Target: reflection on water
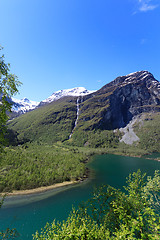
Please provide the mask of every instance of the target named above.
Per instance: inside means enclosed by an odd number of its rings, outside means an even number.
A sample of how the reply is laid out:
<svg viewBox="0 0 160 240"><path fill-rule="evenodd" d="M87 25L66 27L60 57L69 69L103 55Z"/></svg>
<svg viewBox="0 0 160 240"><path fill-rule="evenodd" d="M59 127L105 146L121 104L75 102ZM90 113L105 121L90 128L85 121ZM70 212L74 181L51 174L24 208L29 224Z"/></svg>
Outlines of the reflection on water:
<svg viewBox="0 0 160 240"><path fill-rule="evenodd" d="M76 183L72 185L59 187L54 189L48 190L38 193L29 194L16 196L10 196L6 197L5 201L3 205L3 208L13 207L26 205L35 202L40 201L60 193L61 192L74 187L79 185L81 183Z"/></svg>
<svg viewBox="0 0 160 240"><path fill-rule="evenodd" d="M32 235L36 230L40 230L47 222L52 222L55 218L60 221L66 219L73 206L77 207L80 202L86 200L90 197L94 187L103 184L109 184L115 187L120 188L125 184L125 181L128 174L139 169L143 172L145 172L149 175L153 175L153 174L156 169L160 169L160 162L147 159L143 158L138 158L118 156L114 155L103 155L99 156L95 156L92 162L89 163L90 169L94 170L94 174L92 171L91 178L83 183L72 186L68 186L60 189L53 190L43 193L30 196L14 197L10 198L6 201L6 205L0 210L0 224L1 228L5 229L6 227L15 228L19 231L23 240L32 239Z"/></svg>
<svg viewBox="0 0 160 240"><path fill-rule="evenodd" d="M144 158L158 160L156 159L160 160L160 153L153 153L149 155L145 155Z"/></svg>

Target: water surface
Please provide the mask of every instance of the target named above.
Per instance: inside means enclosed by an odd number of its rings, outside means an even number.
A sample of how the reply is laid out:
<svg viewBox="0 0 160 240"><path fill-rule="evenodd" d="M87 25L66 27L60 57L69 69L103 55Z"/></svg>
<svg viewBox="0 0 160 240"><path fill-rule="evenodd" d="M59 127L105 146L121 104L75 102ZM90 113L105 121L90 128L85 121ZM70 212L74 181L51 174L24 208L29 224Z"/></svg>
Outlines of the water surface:
<svg viewBox="0 0 160 240"><path fill-rule="evenodd" d="M88 165L92 172L90 179L83 183L72 186L54 191L53 190L46 193L20 197L19 198L13 197L8 199L0 211L0 226L2 230L8 227L17 229L21 235L20 239L27 240L32 239L32 235L35 231L40 229L45 226L46 222L52 222L55 218L60 221L66 219L73 206L77 207L80 202L86 200L90 197L94 187L103 184L109 184L115 187L120 188L125 184L126 177L131 173L139 169L143 172L145 172L149 175L153 175L156 169L160 170L160 162L153 160L142 158L126 157L122 156L110 155L96 155L93 159Z"/></svg>

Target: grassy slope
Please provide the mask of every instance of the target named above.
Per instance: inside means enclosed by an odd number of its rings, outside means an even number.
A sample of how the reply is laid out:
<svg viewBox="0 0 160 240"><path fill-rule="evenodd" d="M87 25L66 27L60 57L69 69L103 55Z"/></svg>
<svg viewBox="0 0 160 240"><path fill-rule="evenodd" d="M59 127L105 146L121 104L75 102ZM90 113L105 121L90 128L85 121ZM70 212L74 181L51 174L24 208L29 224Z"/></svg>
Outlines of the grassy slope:
<svg viewBox="0 0 160 240"><path fill-rule="evenodd" d="M113 153L125 155L139 156L153 152L159 152L160 150L160 113L146 113L141 116L142 121L136 123L134 127L134 130L137 135L140 139L140 141L136 142L131 145L127 145L124 143L120 143L119 140L123 134L118 131L114 132L111 129L110 131L106 130L104 130L82 131L80 128L75 131L71 140L75 145L90 147L97 148L97 147L104 148L110 153Z"/></svg>
<svg viewBox="0 0 160 240"><path fill-rule="evenodd" d="M119 143L115 149L109 149L109 153L110 152L118 154L136 156L140 156L154 152L160 152L160 113L146 113L141 115L141 121L137 122L134 127L134 131L141 141L137 142L136 142L131 145L127 145L124 143Z"/></svg>
<svg viewBox="0 0 160 240"><path fill-rule="evenodd" d="M46 143L51 144L58 141L63 141L69 138L69 136L73 128L76 117L76 98L69 99L71 98L65 98L60 100L39 108L33 111L27 113L9 122L8 127L14 131L18 133L18 139L20 142L31 141L45 142Z"/></svg>
<svg viewBox="0 0 160 240"><path fill-rule="evenodd" d="M79 117L77 129L84 130L91 130L95 129L96 128L94 127L99 125L103 115L107 110L107 109L109 106L109 101L108 97L109 95L108 93L106 94L94 96L94 98L91 98L81 103L80 108L80 115Z"/></svg>
<svg viewBox="0 0 160 240"><path fill-rule="evenodd" d="M140 139L140 141L137 145L138 148L143 149L149 152L159 152L160 150L160 113L148 113L143 115L143 121L135 125L135 131Z"/></svg>

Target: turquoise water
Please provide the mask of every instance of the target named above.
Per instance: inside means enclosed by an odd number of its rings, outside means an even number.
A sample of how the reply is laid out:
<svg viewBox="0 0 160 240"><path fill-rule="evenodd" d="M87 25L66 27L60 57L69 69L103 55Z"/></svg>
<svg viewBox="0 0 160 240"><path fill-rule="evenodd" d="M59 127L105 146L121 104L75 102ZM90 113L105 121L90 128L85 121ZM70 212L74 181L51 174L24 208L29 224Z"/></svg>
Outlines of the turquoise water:
<svg viewBox="0 0 160 240"><path fill-rule="evenodd" d="M89 168L93 170L90 179L80 184L61 189L55 190L50 191L46 193L36 195L19 197L13 197L6 200L6 202L0 211L0 228L4 229L8 227L11 228L16 228L21 235L19 239L28 240L32 239L32 235L35 231L40 229L45 226L46 222L51 222L55 219L60 220L66 219L73 206L77 207L80 202L86 200L90 197L94 187L103 184L109 184L115 187L120 188L125 184L125 181L128 174L139 169L143 172L145 172L149 175L153 175L153 174L156 169L160 170L160 162L143 158L139 158L127 157L112 155L103 155L99 156L95 156L92 162L89 163Z"/></svg>
<svg viewBox="0 0 160 240"><path fill-rule="evenodd" d="M153 153L151 155L147 155L143 156L146 158L153 159L160 159L160 153Z"/></svg>

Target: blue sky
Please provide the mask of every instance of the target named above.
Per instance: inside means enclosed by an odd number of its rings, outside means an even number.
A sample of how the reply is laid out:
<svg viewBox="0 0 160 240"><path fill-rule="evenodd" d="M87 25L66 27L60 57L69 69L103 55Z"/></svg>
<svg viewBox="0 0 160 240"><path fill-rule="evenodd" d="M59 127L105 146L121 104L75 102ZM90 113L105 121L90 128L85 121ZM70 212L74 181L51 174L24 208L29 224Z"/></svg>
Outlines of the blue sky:
<svg viewBox="0 0 160 240"><path fill-rule="evenodd" d="M19 89L21 93L15 97L20 98L26 97L38 101L45 99L57 90L82 86L90 90L98 89L107 83L113 80L117 77L141 70L148 70L154 75L156 79L160 80L160 0L61 0L0 0L0 45L4 47L3 51L6 61L11 64L11 72L16 74L24 85Z"/></svg>

